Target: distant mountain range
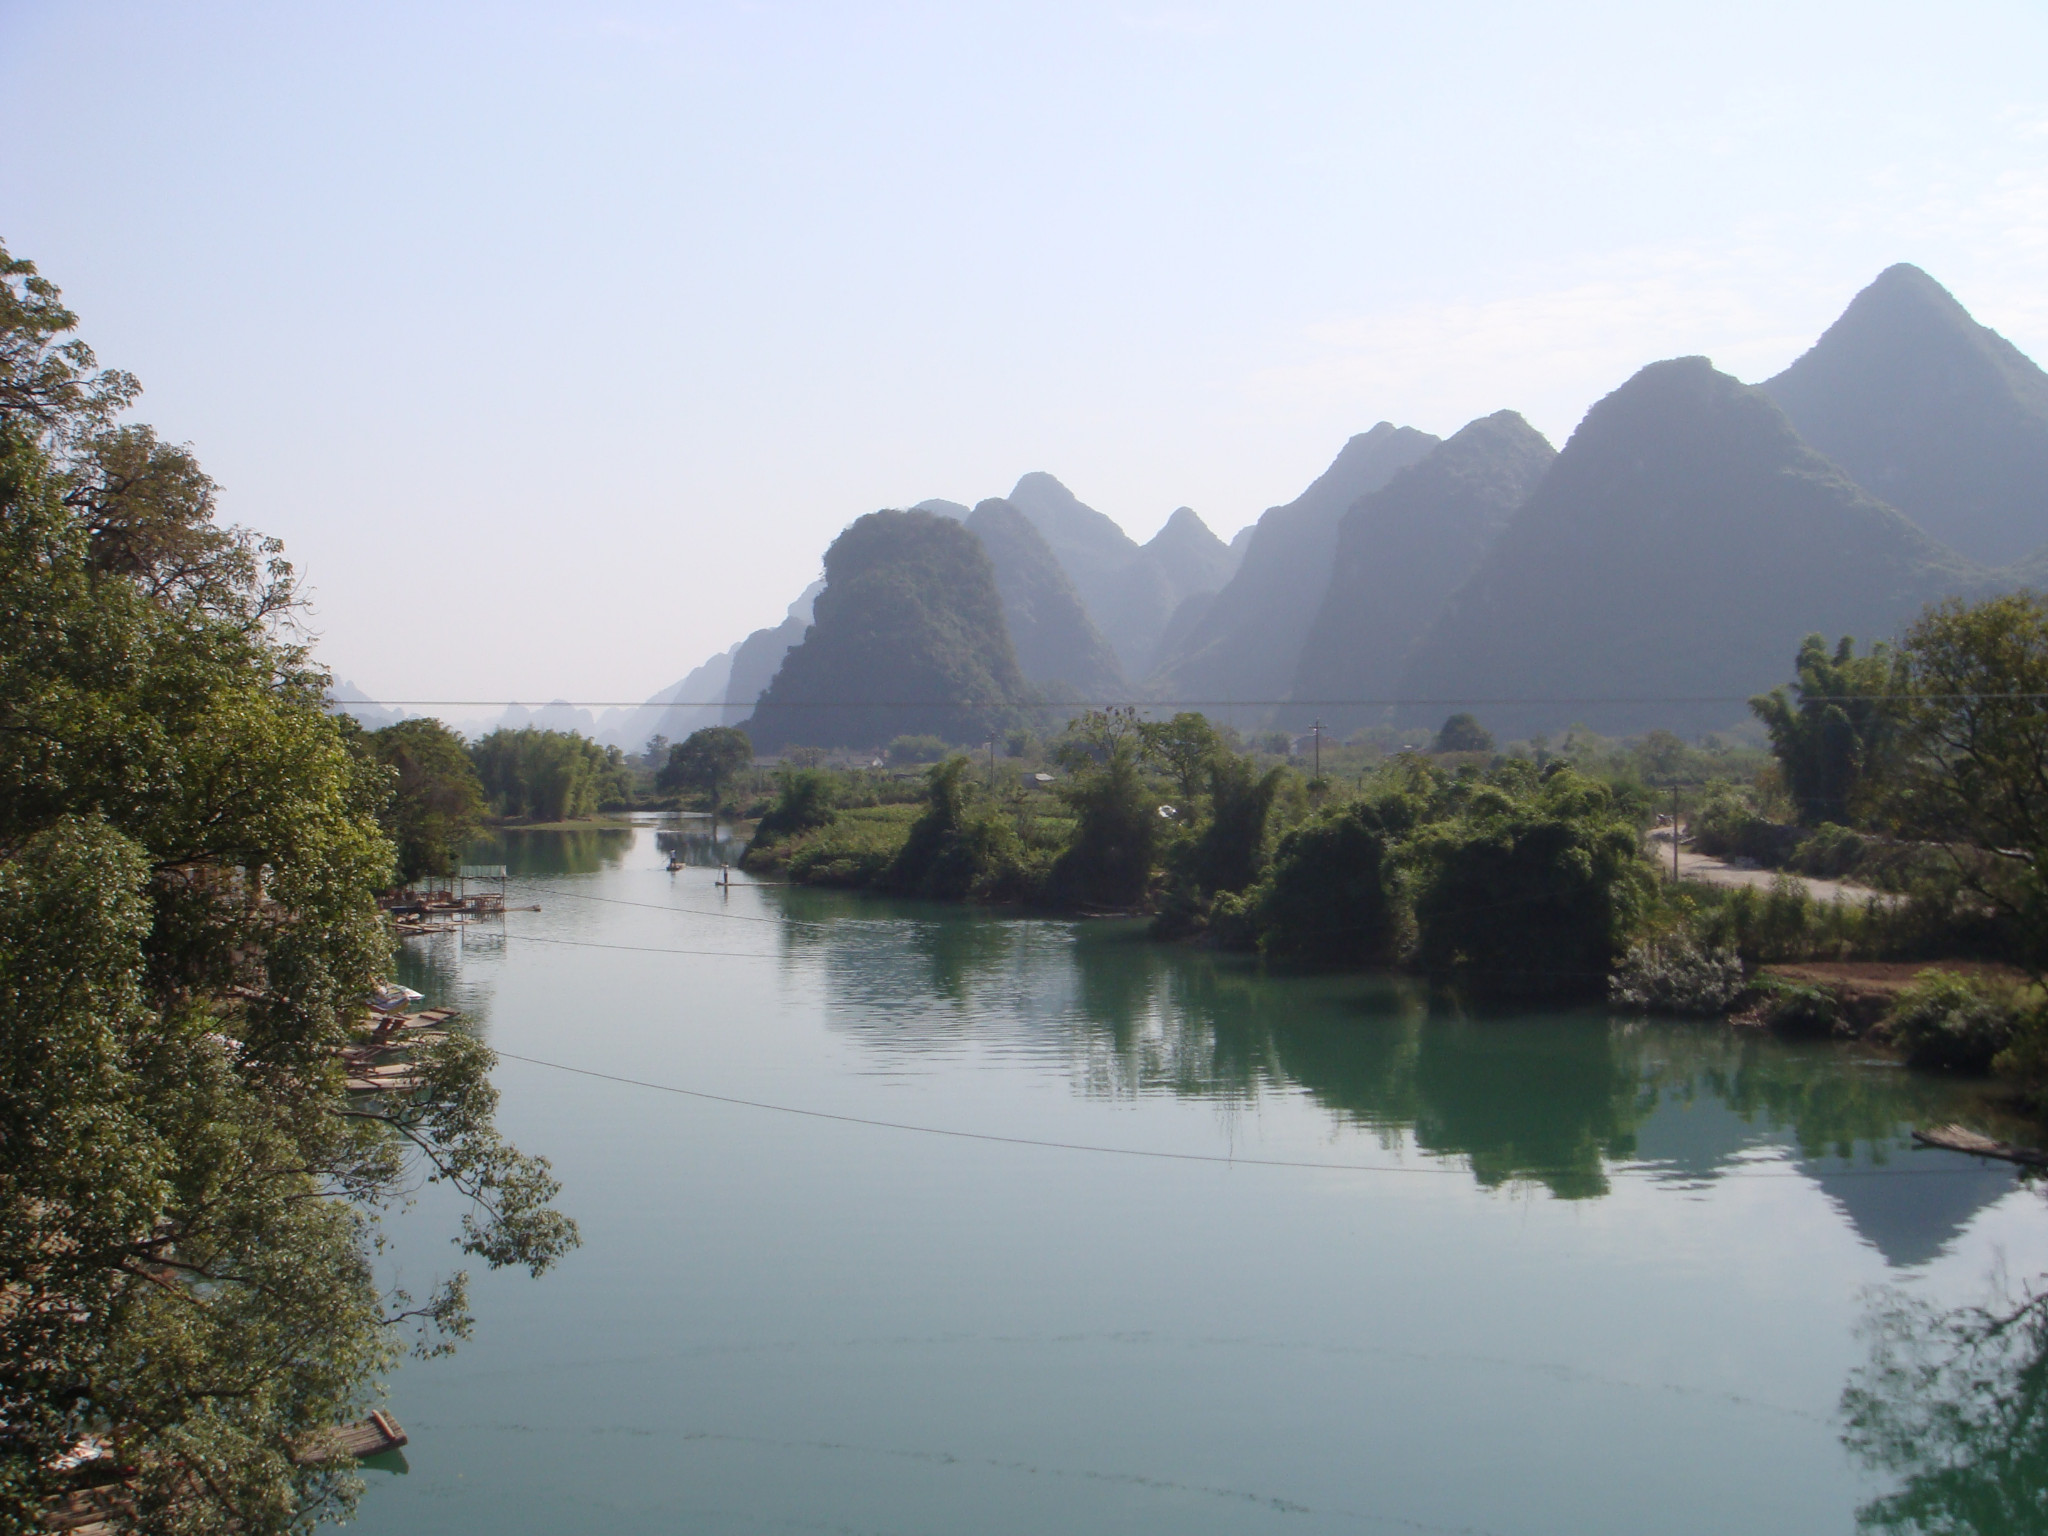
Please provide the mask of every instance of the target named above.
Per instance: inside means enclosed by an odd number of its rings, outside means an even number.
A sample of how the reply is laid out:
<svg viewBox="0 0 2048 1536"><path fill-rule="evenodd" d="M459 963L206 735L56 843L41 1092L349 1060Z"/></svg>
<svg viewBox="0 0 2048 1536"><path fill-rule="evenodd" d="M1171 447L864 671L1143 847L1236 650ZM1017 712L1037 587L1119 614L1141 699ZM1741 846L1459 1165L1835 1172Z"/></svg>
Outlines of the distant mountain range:
<svg viewBox="0 0 2048 1536"><path fill-rule="evenodd" d="M1499 535L1558 456L1550 444L1515 412L1501 411L1471 423L1350 506L1339 524L1326 590L1299 649L1290 697L1305 702L1281 714L1297 730L1318 719L1340 737L1386 712L1358 701L1393 699L1399 691L1409 652L1454 595L1474 575Z"/></svg>
<svg viewBox="0 0 2048 1536"><path fill-rule="evenodd" d="M1322 476L1226 544L1184 506L1144 545L1043 471L973 508L942 499L856 522L827 555L827 571L776 626L758 631L635 710L607 712L597 731L631 749L714 721L750 722L762 745L879 745L905 727L895 705L932 704L922 719L972 733L1038 699L1192 702L1238 725L1426 726L1467 707L1504 738L1584 723L1605 731L1724 728L1744 718L1743 699L1782 680L1805 633L1891 639L1932 599L2048 584L2048 375L1915 266L1884 270L1790 368L1752 387L1693 357L1650 364L1592 408L1560 453L1511 410L1479 418L1445 440L1385 421L1348 441ZM820 707L868 699L873 711L843 710L826 739Z"/></svg>
<svg viewBox="0 0 2048 1536"><path fill-rule="evenodd" d="M1349 440L1330 467L1293 501L1264 512L1248 541L1238 570L1209 603L1203 604L1154 669L1148 691L1201 709L1215 719L1249 726L1273 714L1271 701L1284 698L1294 681L1308 633L1328 592L1340 523L1360 498L1386 485L1399 471L1423 459L1440 441L1432 435L1384 422Z"/></svg>
<svg viewBox="0 0 2048 1536"><path fill-rule="evenodd" d="M1593 408L1466 581L1435 616L1402 670L1397 695L1422 702L1402 712L1415 723L1432 723L1450 709L1467 706L1498 733L1519 735L1582 722L1608 732L1725 726L1744 714L1744 698L1783 678L1805 633L1890 638L1927 600L1983 586L1987 573L1945 548L1806 444L1768 396L1717 370L1703 357L1653 363Z"/></svg>

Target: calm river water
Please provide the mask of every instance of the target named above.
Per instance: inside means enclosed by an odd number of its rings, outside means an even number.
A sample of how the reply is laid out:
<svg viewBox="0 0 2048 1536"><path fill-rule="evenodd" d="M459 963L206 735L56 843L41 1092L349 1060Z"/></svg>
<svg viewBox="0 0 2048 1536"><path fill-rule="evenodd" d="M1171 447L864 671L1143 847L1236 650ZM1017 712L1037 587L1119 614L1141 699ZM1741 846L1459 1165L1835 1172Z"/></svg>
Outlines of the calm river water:
<svg viewBox="0 0 2048 1536"><path fill-rule="evenodd" d="M368 1533L763 1532L956 1533L1454 1532L1508 1535L1847 1533L1900 1476L1844 1448L1841 1395L1871 1357L1871 1321L1903 1296L1950 1308L2048 1272L2048 1208L2005 1169L1909 1148L1907 1126L1969 1112L1966 1096L1846 1049L1739 1039L1723 1028L1620 1021L1599 1013L1482 1019L1435 1012L1415 987L1373 978L1275 975L1244 961L1145 943L1128 925L1030 920L776 887L715 888L702 835L684 872L663 869L674 834L652 828L507 837L513 901L544 909L409 944L405 980L462 1010L499 1052L503 1127L553 1163L586 1241L553 1275L476 1276L477 1336L450 1359L404 1366L388 1406L413 1437L400 1473L372 1475L359 1526ZM457 1260L432 1189L396 1229L394 1277L418 1290Z"/></svg>

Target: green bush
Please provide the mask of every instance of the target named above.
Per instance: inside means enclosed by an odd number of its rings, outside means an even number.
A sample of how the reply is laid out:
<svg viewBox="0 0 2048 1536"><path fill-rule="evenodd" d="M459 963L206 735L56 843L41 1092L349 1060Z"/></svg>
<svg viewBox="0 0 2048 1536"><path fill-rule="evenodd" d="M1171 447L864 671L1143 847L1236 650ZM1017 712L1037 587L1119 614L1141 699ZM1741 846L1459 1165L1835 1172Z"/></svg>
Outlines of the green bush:
<svg viewBox="0 0 2048 1536"><path fill-rule="evenodd" d="M1409 923L1397 867L1399 840L1414 827L1419 807L1412 798L1395 790L1370 801L1356 801L1324 813L1285 833L1278 845L1271 870L1250 899L1263 950L1276 955L1384 966L1400 956Z"/></svg>
<svg viewBox="0 0 2048 1536"><path fill-rule="evenodd" d="M891 890L939 899L1032 900L1043 880L1045 861L1026 848L1011 815L984 795L978 794L969 772L971 765L965 756L954 756L928 770L926 777L926 803L895 856L877 883Z"/></svg>
<svg viewBox="0 0 2048 1536"><path fill-rule="evenodd" d="M1688 826L1696 851L1716 857L1745 859L1765 868L1781 867L1802 840L1799 829L1774 822L1757 811L1750 793L1738 786L1722 781L1710 784L1689 817Z"/></svg>
<svg viewBox="0 0 2048 1536"><path fill-rule="evenodd" d="M1073 836L1050 872L1050 892L1063 904L1129 907L1143 901L1150 884L1155 849L1163 822L1158 813L1157 800L1142 773L1135 743L1124 738L1107 745L1100 761L1091 761L1076 753L1065 759L1071 775L1054 790L1076 817Z"/></svg>
<svg viewBox="0 0 2048 1536"><path fill-rule="evenodd" d="M1268 820L1286 771L1277 767L1260 776L1250 759L1235 753L1223 752L1212 758L1207 767L1210 795L1210 815L1195 838L1189 861L1190 875L1199 889L1208 892L1243 891L1258 879L1265 861Z"/></svg>
<svg viewBox="0 0 2048 1536"><path fill-rule="evenodd" d="M2021 1015L2012 990L1949 972L1925 972L1899 997L1885 1024L1891 1040L1911 1066L1975 1073L1989 1072L1995 1059L2014 1043Z"/></svg>
<svg viewBox="0 0 2048 1536"><path fill-rule="evenodd" d="M1776 1033L1798 1036L1822 1037L1850 1033L1840 997L1833 989L1775 978L1764 978L1758 983L1757 1020Z"/></svg>
<svg viewBox="0 0 2048 1536"><path fill-rule="evenodd" d="M1410 846L1418 877L1415 905L1421 963L1431 977L1497 996L1600 996L1651 899L1652 879L1635 824L1618 814L1608 789L1567 769L1556 769L1526 798L1491 784L1473 788L1457 816L1424 827Z"/></svg>
<svg viewBox="0 0 2048 1536"><path fill-rule="evenodd" d="M798 883L851 888L876 886L894 863L906 839L915 813L909 805L893 805L840 812L828 826L796 835L791 841L756 854L750 850L748 868L771 870L781 860L790 879Z"/></svg>
<svg viewBox="0 0 2048 1536"><path fill-rule="evenodd" d="M772 805L760 816L750 850L832 823L844 789L837 775L826 769L784 767L777 775L777 793Z"/></svg>
<svg viewBox="0 0 2048 1536"><path fill-rule="evenodd" d="M1788 861L1788 867L1801 873L1819 878L1840 879L1855 872L1871 851L1871 841L1855 831L1832 822L1823 822L1799 843Z"/></svg>

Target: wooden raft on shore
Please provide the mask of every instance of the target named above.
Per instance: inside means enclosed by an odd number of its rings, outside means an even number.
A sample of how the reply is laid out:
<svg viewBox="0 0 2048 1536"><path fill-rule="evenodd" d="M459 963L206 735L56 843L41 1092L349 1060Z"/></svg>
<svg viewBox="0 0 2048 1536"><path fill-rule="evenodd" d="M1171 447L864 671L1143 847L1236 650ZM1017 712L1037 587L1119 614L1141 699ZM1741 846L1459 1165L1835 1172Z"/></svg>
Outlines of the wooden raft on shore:
<svg viewBox="0 0 2048 1536"><path fill-rule="evenodd" d="M1920 1145L2002 1160L2029 1167L2048 1167L2048 1153L1995 1140L1957 1124L1952 1124L1925 1131L1913 1130L1913 1140Z"/></svg>
<svg viewBox="0 0 2048 1536"><path fill-rule="evenodd" d="M389 1092L412 1092L422 1086L423 1078L417 1066L410 1061L378 1062L381 1054L431 1042L446 1036L442 1026L459 1015L457 1010L443 1006L411 1014L371 1014L358 1027L364 1043L343 1050L347 1091L358 1093Z"/></svg>
<svg viewBox="0 0 2048 1536"><path fill-rule="evenodd" d="M395 1420L380 1410L373 1410L366 1419L308 1435L293 1451L293 1460L303 1465L317 1465L341 1459L359 1459L403 1448L410 1439Z"/></svg>
<svg viewBox="0 0 2048 1536"><path fill-rule="evenodd" d="M366 1419L308 1434L291 1447L291 1458L300 1465L317 1466L343 1460L358 1460L399 1449L409 1443L409 1437L390 1415L374 1409ZM102 1536L112 1530L115 1518L133 1516L134 1504L130 1484L118 1480L80 1488L47 1503L40 1520L46 1530L66 1532L71 1536Z"/></svg>

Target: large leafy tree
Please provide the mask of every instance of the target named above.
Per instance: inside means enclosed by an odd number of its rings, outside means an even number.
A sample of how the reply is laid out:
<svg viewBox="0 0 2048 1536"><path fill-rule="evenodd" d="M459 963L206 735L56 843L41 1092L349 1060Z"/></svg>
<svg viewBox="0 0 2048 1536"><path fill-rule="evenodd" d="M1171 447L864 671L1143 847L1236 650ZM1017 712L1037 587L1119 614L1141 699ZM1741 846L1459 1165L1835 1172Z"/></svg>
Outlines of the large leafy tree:
<svg viewBox="0 0 2048 1536"><path fill-rule="evenodd" d="M373 1266L377 1220L424 1168L473 1197L458 1243L486 1263L544 1269L574 1240L545 1164L506 1145L494 1130L489 1052L460 1032L419 1052L420 1091L407 1097L350 1097L340 1054L391 944L372 897L394 866L377 814L390 784L325 710L327 681L293 639L291 574L272 543L213 522L212 487L188 455L114 419L136 394L132 379L97 371L54 287L0 249L0 1528L30 1528L65 1480L55 1461L89 1435L111 1443L120 1487L113 1524L156 1532L282 1532L349 1510L357 1485L348 1466L296 1460L306 1435L368 1406L409 1325L420 1348L437 1349L469 1328L460 1273L419 1302L379 1289Z"/></svg>
<svg viewBox="0 0 2048 1536"><path fill-rule="evenodd" d="M665 791L685 789L705 795L714 814L722 806L728 785L753 760L753 748L747 733L736 727L716 726L699 729L671 748L668 761L657 776L657 787Z"/></svg>
<svg viewBox="0 0 2048 1536"><path fill-rule="evenodd" d="M1130 710L1114 709L1086 714L1073 722L1054 757L1068 773L1055 792L1076 818L1072 839L1050 873L1049 888L1056 899L1072 903L1127 907L1145 899L1163 824L1158 807L1158 793L1144 775L1141 727Z"/></svg>
<svg viewBox="0 0 2048 1536"><path fill-rule="evenodd" d="M389 771L393 779L386 819L396 849L399 877L407 881L455 873L463 844L475 835L486 807L484 790L461 737L433 718L405 720L367 735L365 742L372 756Z"/></svg>
<svg viewBox="0 0 2048 1536"><path fill-rule="evenodd" d="M1908 696L1903 721L1909 756L1893 805L1907 829L1950 847L1966 887L2013 920L2026 962L2038 972L2048 971L2048 598L2024 591L1973 604L1955 600L1931 607L1909 631L1903 647Z"/></svg>
<svg viewBox="0 0 2048 1536"><path fill-rule="evenodd" d="M1811 825L1827 822L1848 825L1869 809L1870 799L1897 761L1900 743L1902 659L1881 643L1859 658L1853 637L1843 637L1831 653L1821 635L1807 636L1795 660L1797 683L1751 699L1750 708L1765 725L1801 822Z"/></svg>

